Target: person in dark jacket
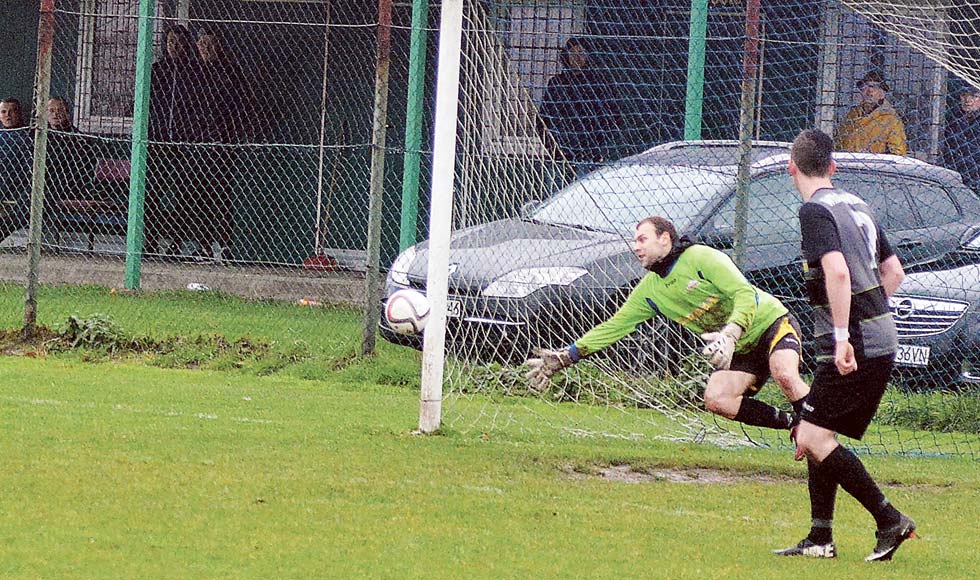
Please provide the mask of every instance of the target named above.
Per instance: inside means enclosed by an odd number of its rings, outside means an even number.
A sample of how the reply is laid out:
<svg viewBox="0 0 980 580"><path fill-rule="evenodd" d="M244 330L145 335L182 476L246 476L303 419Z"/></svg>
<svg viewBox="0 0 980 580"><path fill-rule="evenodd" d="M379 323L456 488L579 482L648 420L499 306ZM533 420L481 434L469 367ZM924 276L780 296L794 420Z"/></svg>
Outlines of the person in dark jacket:
<svg viewBox="0 0 980 580"><path fill-rule="evenodd" d="M590 56L583 38L571 38L566 43L560 54L562 70L549 80L540 109L540 115L545 127L553 136L565 159L575 164L580 174L591 169L595 164L608 160L615 127L615 115L606 92L606 84L599 73L590 66Z"/></svg>
<svg viewBox="0 0 980 580"><path fill-rule="evenodd" d="M167 255L179 255L182 251L183 242L194 238L197 229L196 216L191 209L200 190L201 172L200 148L196 145L202 138L201 107L204 78L191 33L184 27L176 24L165 31L166 55L152 65L150 95L148 175L146 197L146 251L153 254L162 238L170 238L170 245L164 250Z"/></svg>
<svg viewBox="0 0 980 580"><path fill-rule="evenodd" d="M58 201L72 199L91 199L93 195L92 188L95 169L95 152L90 137L78 131L71 121L66 101L60 97L52 97L48 104L49 126L50 131L48 136L45 196L46 208L56 208Z"/></svg>
<svg viewBox="0 0 980 580"><path fill-rule="evenodd" d="M945 166L960 173L964 183L980 195L980 88L969 86L960 91L960 109L954 112L946 125L941 147L942 159Z"/></svg>
<svg viewBox="0 0 980 580"><path fill-rule="evenodd" d="M198 234L199 253L206 254L217 242L221 260L228 257L233 224L235 176L237 172L237 149L232 145L251 141L255 116L255 100L244 72L224 48L220 38L215 30L205 28L198 33L197 45L204 81L203 102L200 110L202 140L220 145L208 147L207 156L208 171L203 184L205 194L195 198L200 203L193 212L202 217Z"/></svg>
<svg viewBox="0 0 980 580"><path fill-rule="evenodd" d="M24 113L19 100L12 98L8 98L0 101L0 241L4 240L12 233L25 227L29 210L33 151L33 141L30 129L26 126Z"/></svg>

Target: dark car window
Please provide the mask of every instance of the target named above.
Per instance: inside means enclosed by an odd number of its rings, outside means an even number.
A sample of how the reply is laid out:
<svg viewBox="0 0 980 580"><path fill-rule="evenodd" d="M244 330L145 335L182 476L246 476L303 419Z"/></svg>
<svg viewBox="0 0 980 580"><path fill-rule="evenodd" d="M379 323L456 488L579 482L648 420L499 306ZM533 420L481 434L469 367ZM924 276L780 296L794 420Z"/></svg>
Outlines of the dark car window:
<svg viewBox="0 0 980 580"><path fill-rule="evenodd" d="M908 193L913 185L920 183L907 177L886 174L839 170L834 176L833 180L836 186L861 198L870 206L880 226L888 230L906 230L918 228L919 222L912 207Z"/></svg>
<svg viewBox="0 0 980 580"><path fill-rule="evenodd" d="M799 229L798 213L802 202L800 196L788 174L773 174L755 178L750 187L747 221L746 242L748 246L760 246L790 243L799 246L801 237ZM736 199L734 193L720 210L713 222L715 229L721 231L734 231Z"/></svg>
<svg viewBox="0 0 980 580"><path fill-rule="evenodd" d="M604 167L579 179L555 194L533 213L532 218L547 223L565 224L631 234L637 222L652 215L669 216L679 231L686 229L692 220L719 192L729 188L734 180L732 171L649 165L633 163Z"/></svg>
<svg viewBox="0 0 980 580"><path fill-rule="evenodd" d="M959 210L946 190L936 185L925 182L912 182L910 194L914 204L917 208L924 223L933 226L948 224L958 220L960 216Z"/></svg>

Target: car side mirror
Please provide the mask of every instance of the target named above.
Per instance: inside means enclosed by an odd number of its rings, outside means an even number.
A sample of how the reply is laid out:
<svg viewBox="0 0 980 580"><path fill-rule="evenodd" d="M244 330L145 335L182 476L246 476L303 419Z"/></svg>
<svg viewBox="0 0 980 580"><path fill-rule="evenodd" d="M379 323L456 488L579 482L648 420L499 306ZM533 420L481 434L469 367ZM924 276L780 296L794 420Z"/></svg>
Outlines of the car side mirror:
<svg viewBox="0 0 980 580"><path fill-rule="evenodd" d="M734 230L730 227L723 227L705 233L701 237L701 243L708 246L721 250L731 250L734 246Z"/></svg>

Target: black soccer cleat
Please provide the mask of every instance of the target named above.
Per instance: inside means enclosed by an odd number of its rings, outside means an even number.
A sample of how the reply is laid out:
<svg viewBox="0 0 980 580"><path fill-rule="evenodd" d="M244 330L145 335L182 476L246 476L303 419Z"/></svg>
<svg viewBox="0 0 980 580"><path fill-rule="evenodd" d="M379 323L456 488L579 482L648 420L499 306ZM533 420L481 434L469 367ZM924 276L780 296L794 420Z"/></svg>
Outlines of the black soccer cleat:
<svg viewBox="0 0 980 580"><path fill-rule="evenodd" d="M825 544L819 544L815 543L808 538L805 538L796 545L782 550L774 550L773 553L780 556L804 556L818 558L836 558L836 548L834 542L829 542Z"/></svg>
<svg viewBox="0 0 980 580"><path fill-rule="evenodd" d="M916 524L912 519L900 513L900 519L898 523L890 527L876 531L877 544L874 550L865 560L868 561L886 561L891 560L894 554L905 540L915 536Z"/></svg>

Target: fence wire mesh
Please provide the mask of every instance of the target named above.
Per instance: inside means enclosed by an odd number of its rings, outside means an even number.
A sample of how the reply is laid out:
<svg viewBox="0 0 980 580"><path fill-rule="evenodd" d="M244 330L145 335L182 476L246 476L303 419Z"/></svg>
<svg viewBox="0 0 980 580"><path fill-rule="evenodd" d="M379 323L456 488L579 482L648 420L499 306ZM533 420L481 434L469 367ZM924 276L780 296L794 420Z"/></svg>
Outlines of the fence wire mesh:
<svg viewBox="0 0 980 580"><path fill-rule="evenodd" d="M614 313L645 272L632 253L634 225L649 215L668 216L682 233L734 255L749 281L787 306L804 328L804 374L812 368L811 323L800 262L799 197L785 170L789 142L804 128L817 127L833 135L839 152L836 184L867 201L911 275L891 301L901 344L896 377L864 446L871 451L980 455L977 433L980 252L979 150L977 8L969 3L793 1L506 0L465 3L450 288L446 424L486 430L550 405L572 403L560 429L579 435L638 436L667 416L677 437L784 445L785 433L741 425L704 411L708 368L698 355L701 340L677 324L658 318L562 375L544 395L528 390L521 365L535 346L563 348ZM379 7L372 1L161 0L154 3L145 188L131 191L139 0L80 0L56 2L42 264L43 282L123 288L134 258L130 220L142 222L142 290L201 288L258 298L363 304L366 263ZM399 248L400 240L425 240L438 10L424 23L421 146L406 152L412 6L394 3L383 188L382 268L391 263L386 289L425 288L426 244ZM22 279L33 153L30 103L2 103L4 123L2 239L5 280ZM402 203L405 154L422 156L418 208ZM739 204L739 137L753 142L746 193ZM114 315L151 327L157 322L135 302L121 301ZM788 410L780 390L769 384L757 398ZM419 349L422 339L393 334L381 324L384 338ZM492 406L490 394L520 395L522 405ZM753 6L760 7L757 42L746 42ZM417 214L418 231L399 232L406 211ZM143 216L130 214L138 195L145 199ZM93 290L79 287L80 303Z"/></svg>

